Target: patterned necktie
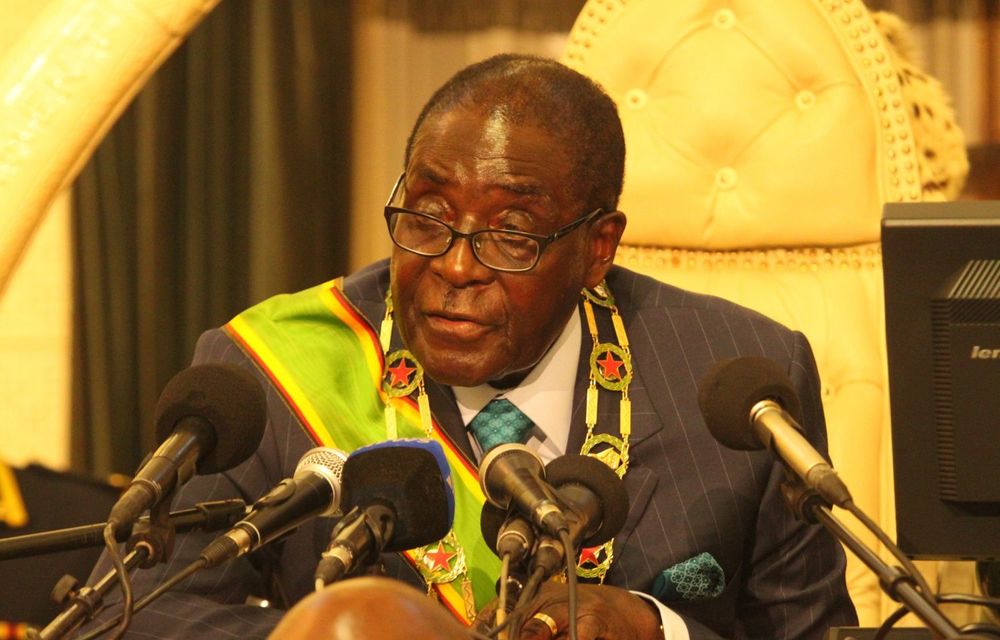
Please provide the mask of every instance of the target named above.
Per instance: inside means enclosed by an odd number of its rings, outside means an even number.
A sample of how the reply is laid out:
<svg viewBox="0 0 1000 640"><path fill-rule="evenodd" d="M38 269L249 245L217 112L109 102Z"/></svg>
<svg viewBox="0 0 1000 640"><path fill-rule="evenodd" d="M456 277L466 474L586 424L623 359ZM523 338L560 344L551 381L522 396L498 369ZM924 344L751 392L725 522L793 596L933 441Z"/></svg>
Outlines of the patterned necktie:
<svg viewBox="0 0 1000 640"><path fill-rule="evenodd" d="M529 431L535 424L530 419L506 398L496 398L488 403L469 423L469 427L478 442L484 453L501 444L524 442Z"/></svg>

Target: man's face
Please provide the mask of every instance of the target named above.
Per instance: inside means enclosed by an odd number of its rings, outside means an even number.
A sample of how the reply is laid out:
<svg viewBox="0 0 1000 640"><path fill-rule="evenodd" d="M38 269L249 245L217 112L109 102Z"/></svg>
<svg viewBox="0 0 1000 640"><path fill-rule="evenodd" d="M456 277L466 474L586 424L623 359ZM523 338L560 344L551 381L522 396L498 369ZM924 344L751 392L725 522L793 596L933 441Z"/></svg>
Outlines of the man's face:
<svg viewBox="0 0 1000 640"><path fill-rule="evenodd" d="M435 381L456 386L473 386L529 371L555 340L578 302L580 288L600 282L611 258L595 259L603 246L589 226L583 226L547 247L532 272L506 273L489 269L477 260L467 239L458 239L443 257L421 257L394 246L392 257L392 294L402 339ZM464 232L488 228L508 228L546 235L586 213L569 189L571 162L562 145L538 127L511 123L499 116L463 108L428 117L417 132L406 173L402 206L437 216Z"/></svg>

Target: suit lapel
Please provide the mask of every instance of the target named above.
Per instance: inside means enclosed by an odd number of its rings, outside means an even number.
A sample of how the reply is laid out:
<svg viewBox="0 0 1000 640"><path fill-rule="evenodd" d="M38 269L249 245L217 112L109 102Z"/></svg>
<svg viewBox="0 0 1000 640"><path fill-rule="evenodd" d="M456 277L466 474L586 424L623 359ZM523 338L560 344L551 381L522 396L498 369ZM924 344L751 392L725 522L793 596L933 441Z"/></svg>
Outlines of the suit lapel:
<svg viewBox="0 0 1000 640"><path fill-rule="evenodd" d="M579 452L584 442L586 434L586 394L589 384L589 358L592 348L591 339L586 330L586 321L581 314L581 322L584 329L582 333L576 379L574 390L571 419L571 425L566 452L571 453Z"/></svg>

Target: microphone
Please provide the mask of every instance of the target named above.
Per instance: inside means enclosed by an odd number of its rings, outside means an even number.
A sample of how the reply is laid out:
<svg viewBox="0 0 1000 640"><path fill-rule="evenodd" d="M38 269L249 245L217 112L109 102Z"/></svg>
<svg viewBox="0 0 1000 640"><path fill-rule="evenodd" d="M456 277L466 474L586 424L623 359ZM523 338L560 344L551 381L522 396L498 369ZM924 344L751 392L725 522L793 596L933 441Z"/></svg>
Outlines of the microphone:
<svg viewBox="0 0 1000 640"><path fill-rule="evenodd" d="M550 485L544 481L545 473L541 460L536 453L521 444L511 443L495 447L486 454L479 468L480 482L483 492L490 503L503 509L509 509L512 504L538 527L550 535L557 536L561 530L567 529L568 523Z"/></svg>
<svg viewBox="0 0 1000 640"><path fill-rule="evenodd" d="M506 555L510 557L510 564L514 565L520 562L528 556L535 546L536 536L535 529L528 519L516 513L512 513L487 502L483 506L481 513L481 535L493 552L502 559Z"/></svg>
<svg viewBox="0 0 1000 640"><path fill-rule="evenodd" d="M160 445L144 463L129 486L110 511L108 522L117 531L132 524L146 510L157 504L176 487L188 481L194 473L209 474L227 470L246 460L258 447L264 432L266 420L266 399L262 388L252 373L235 365L214 363L193 366L176 374L164 388L156 406L156 435Z"/></svg>
<svg viewBox="0 0 1000 640"><path fill-rule="evenodd" d="M523 590L528 578L522 561L529 557L536 544L536 532L529 520L517 513L508 511L486 502L481 511L481 533L487 544L501 560L508 558L506 580L503 571L496 584L496 591L502 604L503 614L498 609L496 623L502 622L501 617L510 613Z"/></svg>
<svg viewBox="0 0 1000 640"><path fill-rule="evenodd" d="M348 458L344 466L344 492L342 504L346 514L332 531L330 543L317 566L315 577L317 589L343 578L359 568L373 564L381 552L397 552L426 545L444 537L451 527L455 508L450 468L440 444L433 440L419 439L403 439L383 442L356 449Z"/></svg>
<svg viewBox="0 0 1000 640"><path fill-rule="evenodd" d="M573 548L565 549L559 536L544 535L540 537L532 559L532 573L538 568L543 569L545 578L559 572L565 565L566 552L575 555L582 546L591 547L602 544L613 538L623 526L629 510L629 500L621 478L605 464L591 456L568 454L552 460L545 469L548 481L555 490L560 502L566 506L565 513L568 524L568 540Z"/></svg>
<svg viewBox="0 0 1000 640"><path fill-rule="evenodd" d="M786 372L773 360L757 357L742 357L719 362L708 372L699 385L698 402L707 427L714 437L726 447L738 450L752 450L769 449L811 489L829 503L843 507L852 500L849 490L830 465L805 438L798 422L801 412L798 398Z"/></svg>
<svg viewBox="0 0 1000 640"><path fill-rule="evenodd" d="M255 502L249 514L231 528L206 546L199 556L206 562L205 567L211 568L251 552L291 531L310 518L332 516L338 514L341 501L341 478L347 456L339 450L325 447L317 447L306 452L297 464L292 478L286 478Z"/></svg>

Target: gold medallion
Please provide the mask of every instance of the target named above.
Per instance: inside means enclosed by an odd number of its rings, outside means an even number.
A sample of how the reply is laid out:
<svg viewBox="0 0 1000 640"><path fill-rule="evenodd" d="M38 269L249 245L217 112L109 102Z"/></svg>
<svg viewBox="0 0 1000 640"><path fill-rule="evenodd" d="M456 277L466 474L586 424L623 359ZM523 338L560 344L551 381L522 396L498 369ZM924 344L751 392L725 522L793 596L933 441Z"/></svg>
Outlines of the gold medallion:
<svg viewBox="0 0 1000 640"><path fill-rule="evenodd" d="M452 530L447 535L438 542L413 550L417 566L424 580L429 584L439 584L452 582L466 571L466 562L465 553Z"/></svg>
<svg viewBox="0 0 1000 640"><path fill-rule="evenodd" d="M401 349L387 355L385 360L386 364L382 381L383 389L388 396L393 398L404 397L409 395L418 388L423 376L423 371L422 367L413 355L407 350Z"/></svg>
<svg viewBox="0 0 1000 640"><path fill-rule="evenodd" d="M615 305L615 300L608 287L604 280L592 289L582 289L582 295L593 303L606 308L613 308Z"/></svg>
<svg viewBox="0 0 1000 640"><path fill-rule="evenodd" d="M582 549L577 564L577 576L584 578L598 578L602 584L605 576L611 565L613 560L613 539L599 546Z"/></svg>
<svg viewBox="0 0 1000 640"><path fill-rule="evenodd" d="M631 357L629 353L617 345L609 342L601 342L594 346L589 359L591 371L595 380L603 387L612 391L621 391L627 388L632 378L632 366Z"/></svg>
<svg viewBox="0 0 1000 640"><path fill-rule="evenodd" d="M624 442L621 438L608 434L603 434L590 435L584 442L581 448L581 454L590 456L599 460L614 471L619 477L623 477L628 467L628 459ZM602 445L608 446L595 450Z"/></svg>

